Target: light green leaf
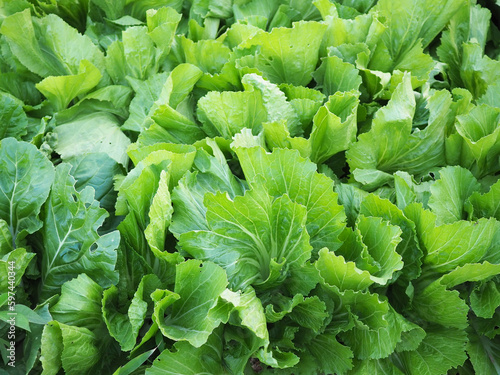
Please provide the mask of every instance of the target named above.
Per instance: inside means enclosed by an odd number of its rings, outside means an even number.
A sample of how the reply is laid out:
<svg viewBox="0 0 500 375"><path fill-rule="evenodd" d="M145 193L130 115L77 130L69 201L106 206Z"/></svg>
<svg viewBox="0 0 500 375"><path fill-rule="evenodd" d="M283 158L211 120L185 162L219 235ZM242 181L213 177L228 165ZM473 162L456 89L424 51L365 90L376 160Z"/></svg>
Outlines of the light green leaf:
<svg viewBox="0 0 500 375"><path fill-rule="evenodd" d="M74 75L60 76L52 76L48 77L36 84L36 88L43 94L54 107L55 112L65 109L73 99L86 93L97 85L102 77L100 71L91 63L85 59L80 62L78 73Z"/></svg>
<svg viewBox="0 0 500 375"><path fill-rule="evenodd" d="M306 207L291 201L287 194L273 201L265 190L255 188L246 192L244 196L236 196L233 201L224 193L205 196L205 204L208 208L206 216L209 230L188 232L180 236L180 246L195 258L211 260L225 269L233 289L244 289L250 284L263 288L271 288L284 282L290 268L300 268L311 255L311 248L308 235L305 229Z"/></svg>
<svg viewBox="0 0 500 375"><path fill-rule="evenodd" d="M428 330L426 336L420 345L417 350L400 353L397 356L406 374L421 375L442 374L447 373L448 370L462 365L467 358L465 351L467 336L465 332L457 329L432 328Z"/></svg>
<svg viewBox="0 0 500 375"><path fill-rule="evenodd" d="M404 266L399 276L405 279L413 279L420 275L420 269L422 262L423 253L419 246L416 234L415 224L403 214L404 213L388 200L382 199L374 194L370 194L364 199L360 205L360 213L366 216L371 216L380 217L393 225L398 226L401 230L401 241L396 248L396 252L401 255Z"/></svg>
<svg viewBox="0 0 500 375"><path fill-rule="evenodd" d="M430 188L431 192L431 196L428 203L429 206L436 215L438 224L447 223L452 223L466 218L464 207L466 201L473 192L480 190L480 185L471 172L463 168L456 166L450 166L439 170L440 178Z"/></svg>
<svg viewBox="0 0 500 375"><path fill-rule="evenodd" d="M224 155L215 141L211 140L207 140L207 146L212 151L198 150L195 159L195 165L196 171L193 173L189 172L180 180L178 185L173 189L172 200L174 207L174 211L169 229L177 238L183 233L194 230L208 229L205 217L206 215L206 208L204 204L204 198L206 193L227 192L232 199L237 195L242 195L244 190L242 184L232 173L227 163Z"/></svg>
<svg viewBox="0 0 500 375"><path fill-rule="evenodd" d="M446 30L442 32L441 44L437 49L437 53L441 61L447 64L450 80L454 86L464 87L473 92L473 87L464 85L462 69L464 60L463 49L463 43L469 42L473 40L480 45L483 49L486 43L491 15L489 10L471 2L468 2L460 8L451 19Z"/></svg>
<svg viewBox="0 0 500 375"><path fill-rule="evenodd" d="M146 370L146 375L184 375L207 374L217 374L224 375L229 373L222 365L222 359L223 343L220 330L216 330L208 339L207 343L200 347L195 347L187 342L178 342L174 344L175 351L164 350L154 362L152 366Z"/></svg>
<svg viewBox="0 0 500 375"><path fill-rule="evenodd" d="M45 326L42 334L41 361L44 369L44 373L56 375L61 368L68 374L78 374L90 372L92 367L99 362L101 355L96 346L97 338L89 329L73 326L66 325L53 320Z"/></svg>
<svg viewBox="0 0 500 375"><path fill-rule="evenodd" d="M254 289L250 287L243 292L240 291L234 292L228 289L221 293L220 298L233 306L233 311L236 311L241 321L241 326L246 327L254 333L256 337L267 341L269 338L266 322L266 318L262 304L259 298L257 297Z"/></svg>
<svg viewBox="0 0 500 375"><path fill-rule="evenodd" d="M12 137L20 140L22 136L27 135L28 119L23 109L23 103L13 96L2 92L0 95L0 140L4 138Z"/></svg>
<svg viewBox="0 0 500 375"><path fill-rule="evenodd" d="M405 57L413 47L421 42L423 48L427 47L445 26L457 11L466 4L464 0L457 1L441 0L437 3L429 0L422 1L412 0L405 0L397 3L386 0L380 0L373 9L379 12L381 16L385 17L387 28L385 32L382 36L382 39L392 60L396 63Z"/></svg>
<svg viewBox="0 0 500 375"><path fill-rule="evenodd" d="M175 292L176 298L170 300L170 306L163 306L157 303L153 317L159 328L166 337L178 341L187 341L197 349L206 343L215 328L219 326L223 317L219 314L211 314L211 310L216 306L219 297L225 289L228 283L226 274L222 268L213 263L196 260L189 260L178 265L176 271ZM153 300L157 301L156 296L157 290L152 296Z"/></svg>
<svg viewBox="0 0 500 375"><path fill-rule="evenodd" d="M483 104L472 109L469 113L458 116L455 127L463 140L462 160L461 165L471 170L474 175L481 177L498 169L498 158L500 154L500 129L498 125L500 122L500 109L488 106Z"/></svg>
<svg viewBox="0 0 500 375"><path fill-rule="evenodd" d="M310 157L313 162L320 163L324 162L332 156L341 151L347 150L356 140L357 126L357 112L359 101L359 92L355 91L340 93L330 96L328 102L318 110L313 120L313 126L309 141L310 143L311 155Z"/></svg>
<svg viewBox="0 0 500 375"><path fill-rule="evenodd" d="M260 46L260 50L257 54L248 56L249 58L239 60L239 65L255 68L263 72L264 76L272 82L277 84L284 83L290 83L294 85L306 86L312 79L312 74L316 67L319 49L323 36L326 30L326 26L317 22L307 22L303 21L294 23L292 28L274 28L270 33L260 32L244 42L238 47L242 49L246 48L249 49L254 46Z"/></svg>
<svg viewBox="0 0 500 375"><path fill-rule="evenodd" d="M198 118L203 124L203 129L209 136L221 136L229 139L244 128L252 129L253 134L257 134L262 128L262 122L267 121L267 113L261 91L225 92L210 91L207 95L201 98L198 102Z"/></svg>
<svg viewBox="0 0 500 375"><path fill-rule="evenodd" d="M42 226L42 222L38 218L41 206L47 199L51 185L54 179L54 168L48 159L32 145L24 142L19 142L12 138L8 138L0 141L0 186L0 219L7 223L13 248L22 241L28 233L32 234ZM38 178L41 173L45 178Z"/></svg>
<svg viewBox="0 0 500 375"><path fill-rule="evenodd" d="M271 121L269 122L284 120L286 121L287 127L292 136L302 133L302 129L299 122L299 118L291 103L287 102L287 99L284 93L275 85L267 81L262 77L254 73L250 74L246 74L242 79L242 82L246 90L250 91L255 90L260 92L262 96L263 102L267 112L267 117L266 121Z"/></svg>
<svg viewBox="0 0 500 375"><path fill-rule="evenodd" d="M58 137L58 142L55 150L64 159L66 159L84 154L104 152L117 162L126 166L128 161L126 150L130 142L126 135L120 130L118 121L113 115L103 112L94 113L83 116L69 122L57 125L55 131Z"/></svg>
<svg viewBox="0 0 500 375"><path fill-rule="evenodd" d="M291 150L276 149L271 153L267 153L260 147L252 148L239 148L235 150L248 183L254 188L264 183L270 195L277 197L287 194L293 202L303 205L307 208L307 215L306 228L310 238L310 242L316 254L321 248L326 247L333 252L341 244L338 237L345 226L345 214L342 206L337 204L337 194L333 192L333 181L324 175L317 173L315 164L301 157L298 152Z"/></svg>
<svg viewBox="0 0 500 375"><path fill-rule="evenodd" d="M395 90L389 103L378 111L374 119L370 131L359 136L357 142L353 144L346 154L351 170L358 168L363 169L376 169L391 173L397 171L406 171L413 174L419 174L426 173L433 167L445 164L444 153L444 132L446 127L442 124L454 119L450 115L451 97L448 91L437 91L428 99L428 107L430 114L428 127L421 131L412 131L412 125L416 104L411 87L410 76L405 74L402 81Z"/></svg>
<svg viewBox="0 0 500 375"><path fill-rule="evenodd" d="M500 181L498 181L491 186L489 191L485 194L481 194L477 191L472 193L469 198L470 207L468 211L469 211L474 218L482 218L480 217L488 218L492 217L500 221ZM466 209L468 208L466 205Z"/></svg>
<svg viewBox="0 0 500 375"><path fill-rule="evenodd" d="M480 283L472 292L470 296L470 302L471 308L478 317L485 318L492 318L496 310L500 305L500 287L498 283L498 278L491 280L484 283Z"/></svg>
<svg viewBox="0 0 500 375"><path fill-rule="evenodd" d="M367 217L360 215L356 224L361 234L363 243L366 245L368 252L372 258L374 263L379 270L377 271L371 271L372 275L372 280L382 285L387 284L395 272L401 270L403 266L402 257L396 251L398 244L402 241L401 236L402 231L398 226L392 225L380 218L372 217Z"/></svg>
<svg viewBox="0 0 500 375"><path fill-rule="evenodd" d="M85 328L93 332L102 334L102 332L98 332L102 327L103 320L102 315L102 307L101 302L102 298L103 288L85 274L80 274L79 276L65 283L61 289L61 296L55 305L50 308L50 312L54 320L69 325Z"/></svg>
<svg viewBox="0 0 500 375"><path fill-rule="evenodd" d="M145 236L147 241L151 248L158 252L164 251L164 247L166 232L171 220L173 210L168 185L168 176L165 171L161 171L160 178L157 191L153 198L149 212L149 223L145 230Z"/></svg>
<svg viewBox="0 0 500 375"><path fill-rule="evenodd" d="M117 256L115 250L119 243L119 232L115 231L103 236L98 236L97 231L108 214L104 209L99 208L99 204L94 198L94 192L92 188L88 187L79 193L74 189L74 180L69 173L71 168L70 164L62 163L56 169L56 177L47 203L44 207L42 216L44 224L41 230L41 235L43 248L42 267L42 278L40 284L42 298L47 298L59 292L62 285L82 272L86 274L103 287L107 287L117 281L117 275L114 270ZM60 220L61 216L66 220Z"/></svg>
<svg viewBox="0 0 500 375"><path fill-rule="evenodd" d="M12 51L19 61L31 71L42 77L54 76L77 75L79 70L81 61L86 59L104 75L104 55L97 46L93 44L90 38L81 34L56 15L50 14L42 18L32 18L28 8L22 12L16 13L6 18L3 22L0 31L6 38Z"/></svg>
<svg viewBox="0 0 500 375"><path fill-rule="evenodd" d="M318 269L323 282L331 286L337 286L341 292L347 289L358 291L365 289L375 281L371 280L369 272L358 269L354 262L346 262L344 258L340 255L338 256L324 248L319 253L319 258L315 264L316 268Z"/></svg>
<svg viewBox="0 0 500 375"><path fill-rule="evenodd" d="M342 61L342 59L337 56L329 56L322 59L322 63L313 75L316 81L322 88L322 92L328 97L334 94L338 91L343 92L359 90L362 80L358 70L350 63Z"/></svg>
<svg viewBox="0 0 500 375"><path fill-rule="evenodd" d="M489 339L471 330L469 333L469 341L467 344L467 353L473 365L476 374L495 375L500 372L500 339L498 336L493 339Z"/></svg>

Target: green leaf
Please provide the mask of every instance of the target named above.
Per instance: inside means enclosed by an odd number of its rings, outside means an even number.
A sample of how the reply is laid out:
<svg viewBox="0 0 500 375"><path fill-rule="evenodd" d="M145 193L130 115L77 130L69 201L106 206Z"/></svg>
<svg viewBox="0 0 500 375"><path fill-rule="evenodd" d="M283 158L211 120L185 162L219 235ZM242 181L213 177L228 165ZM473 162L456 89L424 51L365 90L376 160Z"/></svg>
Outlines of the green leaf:
<svg viewBox="0 0 500 375"><path fill-rule="evenodd" d="M71 326L60 323L56 321L52 321L45 326L42 334L41 361L44 369L44 373L56 375L61 368L68 374L79 374L91 371L92 367L97 364L101 357L101 355L96 347L97 337L85 328Z"/></svg>
<svg viewBox="0 0 500 375"><path fill-rule="evenodd" d="M449 271L458 266L462 266L471 263L477 262L487 256L494 243L498 229L498 222L494 219L480 219L475 222L461 220L453 223L436 226L436 217L432 212L423 209L420 205L413 203L405 209L406 216L415 222L418 236L422 248L428 252L424 259L424 263L428 268L438 272L444 272Z"/></svg>
<svg viewBox="0 0 500 375"><path fill-rule="evenodd" d="M321 248L326 247L333 252L341 244L338 237L345 226L345 214L342 206L337 204L337 194L333 192L333 181L324 175L317 173L315 164L301 157L297 151L277 149L271 153L267 153L260 147L253 148L239 148L235 150L248 183L252 187L256 187L264 183L267 190L271 196L277 197L287 194L292 201L305 206L307 210L306 228L309 235L311 244L315 255Z"/></svg>
<svg viewBox="0 0 500 375"><path fill-rule="evenodd" d="M267 112L267 117L266 121L272 122L275 121L285 120L289 131L292 135L300 134L302 130L299 122L299 118L291 103L287 102L287 99L284 93L275 85L267 81L262 77L254 73L250 74L246 74L242 79L242 83L247 90L250 91L255 90L261 93L264 105ZM251 129L253 127L247 127Z"/></svg>
<svg viewBox="0 0 500 375"><path fill-rule="evenodd" d="M414 351L404 352L397 355L398 358L405 372L409 374L429 374L441 374L445 373L450 369L462 365L467 358L465 351L467 336L464 331L454 329L434 328L427 330L426 336L418 348Z"/></svg>
<svg viewBox="0 0 500 375"><path fill-rule="evenodd" d="M382 199L374 194L370 194L364 199L360 205L360 213L366 216L371 216L380 217L401 229L401 241L396 248L396 252L401 255L404 265L399 276L405 279L414 279L420 275L420 269L422 262L423 253L416 237L416 233L415 224L403 214L404 213L388 200Z"/></svg>
<svg viewBox="0 0 500 375"><path fill-rule="evenodd" d="M324 34L326 30L326 26L317 22L306 22L303 21L294 23L292 28L275 28L269 33L263 32L259 32L241 44L238 48L249 49L254 46L259 46L260 48L258 53L239 60L239 65L259 69L273 84L290 83L294 85L306 86L312 79L312 74L316 67L318 59L318 52Z"/></svg>
<svg viewBox="0 0 500 375"><path fill-rule="evenodd" d="M346 332L341 332L339 335L343 343L348 345L354 353L357 359L378 359L386 357L393 352L401 338L402 330L399 317L396 313L389 310L389 304L385 301L381 302L377 294L372 294L365 292L358 292L347 290L339 294L343 304L348 308L355 318L354 327Z"/></svg>
<svg viewBox="0 0 500 375"><path fill-rule="evenodd" d="M500 305L500 288L498 282L498 278L482 283L479 283L476 287L472 292L470 296L470 302L471 308L478 317L485 318L492 318L496 310Z"/></svg>
<svg viewBox="0 0 500 375"><path fill-rule="evenodd" d="M98 330L102 329L103 322L101 301L102 299L103 288L86 275L82 273L77 277L65 283L61 289L61 296L55 305L49 309L53 319L65 324L78 327L85 328L93 332L103 334Z"/></svg>
<svg viewBox="0 0 500 375"><path fill-rule="evenodd" d="M454 290L453 291L447 290L465 282L484 280L500 273L500 265L494 265L487 262L479 264L470 263L462 267L458 267L427 286L422 290L416 291L413 302L413 306L415 310L420 316L428 321L437 323L447 327L452 327L461 329L465 329L468 324L467 319L468 307L460 297L458 291Z"/></svg>
<svg viewBox="0 0 500 375"><path fill-rule="evenodd" d="M267 121L267 114L262 95L260 91L225 92L212 91L198 101L198 118L203 124L203 128L206 133L211 136L221 136L225 138L230 138L244 128L252 129L253 134L257 134L262 128L262 122Z"/></svg>
<svg viewBox="0 0 500 375"><path fill-rule="evenodd" d="M438 224L445 223L452 223L466 218L464 207L466 201L473 192L480 190L480 185L470 171L457 166L450 166L439 170L440 179L431 186L431 196L428 203L429 206L436 215Z"/></svg>
<svg viewBox="0 0 500 375"><path fill-rule="evenodd" d="M403 267L402 257L396 251L397 246L401 241L401 229L397 226L392 225L380 218L372 217L366 217L362 215L358 217L357 226L361 234L363 242L366 246L368 251L379 271L372 271L372 280L384 286L392 277L394 273Z"/></svg>
<svg viewBox="0 0 500 375"><path fill-rule="evenodd" d="M122 174L122 170L119 164L105 153L93 153L89 154L84 154L70 158L66 160L72 167L70 173L76 179L75 188L78 192L89 186L95 189L95 199L99 202L101 207L106 209L112 212L116 198L116 192L114 191L113 180L114 176Z"/></svg>
<svg viewBox="0 0 500 375"><path fill-rule="evenodd" d="M41 206L47 199L51 185L54 179L54 168L48 159L32 145L24 142L19 142L12 138L8 138L0 141L0 183L0 189L2 193L0 197L0 219L5 221L9 230L13 248L22 241L27 234L31 234L40 229L42 223L38 218ZM38 178L41 173L45 178Z"/></svg>
<svg viewBox="0 0 500 375"><path fill-rule="evenodd" d="M347 150L356 139L357 127L357 112L359 101L359 92L355 91L340 93L330 96L328 102L318 110L313 120L313 126L309 141L311 150L310 159L318 164L324 162L332 156L341 151Z"/></svg>
<svg viewBox="0 0 500 375"><path fill-rule="evenodd" d="M126 166L128 161L126 150L130 142L127 136L120 130L118 121L113 115L103 112L96 112L98 113L85 115L71 121L56 126L55 131L58 138L58 142L55 151L65 159L89 153L97 153L101 152L105 153L117 162Z"/></svg>
<svg viewBox="0 0 500 375"><path fill-rule="evenodd" d="M74 189L74 180L69 173L71 168L70 164L62 163L56 169L56 177L47 203L44 207L42 216L44 225L40 232L43 246L41 292L41 297L45 299L58 293L64 283L81 273L85 273L104 288L117 281L117 275L114 270L117 256L115 250L119 243L119 232L115 231L103 236L97 235L97 230L102 224L108 213L103 209L99 208L99 203L94 200L94 192L92 188L88 187L79 193Z"/></svg>
<svg viewBox="0 0 500 375"><path fill-rule="evenodd" d="M114 375L129 375L134 373L139 367L143 365L156 350L156 348L154 348L150 350L139 355L128 362L124 365L117 369L113 374Z"/></svg>
<svg viewBox="0 0 500 375"><path fill-rule="evenodd" d="M322 92L328 97L339 91L344 92L355 90L359 90L362 80L358 70L350 63L342 61L342 59L337 56L329 56L322 59L322 63L313 75L316 81L322 88Z"/></svg>
<svg viewBox="0 0 500 375"><path fill-rule="evenodd" d="M0 95L0 107L1 111L0 118L0 139L11 137L15 138L19 141L23 135L27 135L28 119L22 107L23 103L16 98L6 93L1 92Z"/></svg>
<svg viewBox="0 0 500 375"><path fill-rule="evenodd" d="M428 99L428 108L430 113L429 124L424 130L412 132L412 124L416 105L409 75L405 74L402 81L395 90L389 103L378 111L369 132L360 135L357 142L353 144L346 154L351 170L359 169L376 169L386 172L406 171L413 174L427 173L433 167L445 164L444 155L444 132L446 128L442 122L448 123L451 119L449 113L452 102L450 94L446 91L437 91Z"/></svg>
<svg viewBox="0 0 500 375"><path fill-rule="evenodd" d="M122 127L123 130L130 130L140 132L148 126L148 118L151 114L151 110L155 102L158 100L167 78L166 73L158 73L149 76L147 80L138 80L128 76L127 80L134 90L135 94L130 104L130 115L125 122Z"/></svg>
<svg viewBox="0 0 500 375"><path fill-rule="evenodd" d="M456 128L463 140L463 145L461 165L471 170L475 176L480 177L492 172L498 170L498 157L500 153L500 146L498 145L500 140L500 131L497 126L500 121L500 109L491 107L483 104L472 109L469 113L457 116Z"/></svg>
<svg viewBox="0 0 500 375"><path fill-rule="evenodd" d="M17 248L0 258L0 269L5 276L0 279L0 293L6 293L9 289L11 292L13 288L19 285L24 274L31 261L35 257L35 253L28 252L23 248ZM6 275L11 275L13 271L15 276L13 281L11 277L7 277ZM15 265L13 270L12 265Z"/></svg>
<svg viewBox="0 0 500 375"><path fill-rule="evenodd" d="M118 341L123 351L129 351L135 346L139 331L144 322L148 308L152 309L152 301L148 293L156 289L161 287L161 281L154 275L145 275L141 280L132 300L124 306L120 303L120 291L114 286L104 291L104 295L102 301L102 314L110 335ZM126 310L126 314L121 312Z"/></svg>
<svg viewBox="0 0 500 375"><path fill-rule="evenodd" d="M178 341L187 341L197 349L207 342L212 332L222 322L222 315L210 312L216 305L219 297L225 289L228 283L226 274L222 268L213 263L196 260L190 260L177 265L175 287L174 292L163 291L169 302L158 303L162 297L161 289L151 294L155 304L153 319L163 334L170 339Z"/></svg>
<svg viewBox="0 0 500 375"><path fill-rule="evenodd" d="M307 350L315 360L317 368L321 371L334 374L345 374L348 370L352 369L352 362L353 354L349 347L343 345L336 340L336 335L329 333L325 333L315 337L311 342L307 344Z"/></svg>
<svg viewBox="0 0 500 375"><path fill-rule="evenodd" d="M498 336L493 339L489 339L471 330L469 333L469 341L467 345L467 352L474 368L475 373L480 374L488 374L494 375L500 373L500 339Z"/></svg>
<svg viewBox="0 0 500 375"><path fill-rule="evenodd" d="M207 144L211 151L210 153L204 150L199 150L196 155L195 162L196 172L193 173L189 172L180 180L178 185L173 189L172 200L174 207L174 211L171 224L169 229L177 238L183 233L193 230L204 229L208 229L205 218L206 214L206 208L204 204L204 198L206 193L227 192L231 198L243 194L243 189L242 185L239 181L232 173L227 163L224 155L215 141L211 140L207 140Z"/></svg>
<svg viewBox="0 0 500 375"><path fill-rule="evenodd" d="M489 217L495 218L500 221L500 181L498 181L492 185L487 193L482 194L478 191L473 192L470 196L469 199L470 206L469 210L473 218L491 218ZM467 205L465 208L468 209Z"/></svg>
<svg viewBox="0 0 500 375"><path fill-rule="evenodd" d="M97 68L104 76L104 55L97 46L92 43L89 37L81 34L55 15L50 14L42 18L32 18L28 8L22 12L16 13L6 18L3 22L0 31L6 38L13 53L19 61L31 71L42 77L55 76L76 75L79 71L81 61L85 59Z"/></svg>
<svg viewBox="0 0 500 375"><path fill-rule="evenodd" d="M175 351L164 350L160 355L153 363L152 367L146 370L146 375L169 375L216 374L229 374L222 364L222 358L223 344L220 330L216 330L208 339L205 345L196 348L187 342L178 342L174 344Z"/></svg>
<svg viewBox="0 0 500 375"><path fill-rule="evenodd" d="M244 196L237 196L232 200L225 194L209 195L205 196L205 204L208 208L206 216L209 230L188 232L180 236L180 244L183 249L196 258L211 260L225 269L233 289L244 289L250 284L264 288L271 288L284 282L290 268L299 268L311 255L311 248L309 244L309 237L305 229L306 211L305 207L292 201L285 195L273 201L265 190L255 188L246 192ZM287 223L284 225L276 225L276 223Z"/></svg>
<svg viewBox="0 0 500 375"><path fill-rule="evenodd" d="M319 253L319 258L315 264L316 268L318 269L323 282L331 286L337 286L341 292L342 291L349 289L357 291L363 290L369 286L374 282L371 278L369 272L357 268L355 263L345 261L344 257L340 255L338 256L324 248Z"/></svg>
<svg viewBox="0 0 500 375"><path fill-rule="evenodd" d="M87 60L81 60L77 74L64 76L51 76L46 78L37 84L36 87L48 100L53 105L55 112L65 109L73 99L86 93L97 85L102 77L100 71L91 63Z"/></svg>

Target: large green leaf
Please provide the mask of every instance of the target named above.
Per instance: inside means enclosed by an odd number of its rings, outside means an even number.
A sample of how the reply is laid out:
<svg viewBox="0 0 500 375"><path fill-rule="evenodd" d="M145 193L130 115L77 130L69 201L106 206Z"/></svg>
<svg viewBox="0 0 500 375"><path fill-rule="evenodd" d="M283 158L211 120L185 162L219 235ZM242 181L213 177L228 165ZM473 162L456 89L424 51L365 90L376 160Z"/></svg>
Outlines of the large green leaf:
<svg viewBox="0 0 500 375"><path fill-rule="evenodd" d="M382 218L399 227L402 231L401 236L402 241L396 246L396 252L401 255L404 265L399 276L405 279L413 279L420 275L420 269L422 262L423 253L418 243L416 236L415 224L411 220L406 217L402 211L389 201L372 194L369 194L362 202L360 206L360 213L366 216L377 216Z"/></svg>
<svg viewBox="0 0 500 375"><path fill-rule="evenodd" d="M203 129L209 136L221 136L225 138L230 138L244 128L252 129L254 134L258 133L262 128L262 122L267 121L267 114L261 91L223 92L212 91L198 101L198 118L204 125Z"/></svg>
<svg viewBox="0 0 500 375"><path fill-rule="evenodd" d="M470 207L465 206L467 210L472 214L473 218L482 218L480 217L488 218L490 217L495 218L500 221L500 181L498 181L492 185L487 193L482 194L477 191L473 192L469 198Z"/></svg>
<svg viewBox="0 0 500 375"><path fill-rule="evenodd" d="M225 318L227 321L227 315L215 308L218 299L224 291L228 283L226 274L222 268L211 262L204 262L197 260L189 260L176 266L176 279L174 292L158 289L150 295L155 302L153 320L165 336L176 341L187 341L192 345L198 348L205 344L214 330Z"/></svg>
<svg viewBox="0 0 500 375"><path fill-rule="evenodd" d="M333 192L333 181L324 175L317 173L315 164L303 158L295 150L277 149L271 153L267 153L261 147L245 148L240 147L235 149L247 181L251 187L256 187L264 183L267 190L271 196L277 197L287 194L292 201L305 206L307 210L306 228L310 237L310 241L315 253L325 246L331 250L337 249L341 244L338 238L344 227L345 215L343 207L337 204L337 194Z"/></svg>
<svg viewBox="0 0 500 375"><path fill-rule="evenodd" d="M317 22L305 22L303 21L294 23L293 28L275 28L270 33L260 32L238 46L241 48L250 49L255 46L260 46L259 52L254 55L247 55L239 60L240 66L246 66L257 69L263 72L264 76L274 83L288 83L305 86L312 80L312 74L316 67L319 49L323 36L326 30L326 26Z"/></svg>
<svg viewBox="0 0 500 375"><path fill-rule="evenodd" d="M222 375L230 373L222 366L221 360L222 358L223 344L220 330L216 330L208 339L207 343L200 347L195 347L187 342L177 342L174 346L175 351L171 351L167 350L163 351L150 368L146 370L146 375L175 375L214 374L220 374Z"/></svg>
<svg viewBox="0 0 500 375"><path fill-rule="evenodd" d="M328 102L320 108L314 117L312 131L309 139L311 152L310 159L318 164L324 162L332 156L341 151L347 150L356 139L357 127L357 113L359 101L359 92L355 91L348 91L350 92L338 93L330 96Z"/></svg>
<svg viewBox="0 0 500 375"><path fill-rule="evenodd" d="M23 103L16 98L6 93L1 92L0 95L0 106L1 110L0 119L0 139L11 137L18 139L27 134L28 119L22 107Z"/></svg>
<svg viewBox="0 0 500 375"><path fill-rule="evenodd" d="M71 27L56 15L50 14L42 18L32 18L28 8L22 12L16 13L6 18L2 24L0 32L6 37L12 51L20 62L30 70L42 77L73 75L78 74L81 61L85 59L95 66L104 76L105 72L104 63L104 55L97 46L92 43L89 37L79 34L77 30Z"/></svg>
<svg viewBox="0 0 500 375"><path fill-rule="evenodd" d="M85 328L95 333L102 335L102 331L103 319L101 302L102 298L103 288L83 273L77 277L65 283L61 289L61 296L55 305L50 308L50 312L54 320L69 325Z"/></svg>
<svg viewBox="0 0 500 375"><path fill-rule="evenodd" d="M351 170L359 168L366 169L376 169L387 172L404 171L416 174L428 172L431 168L445 164L444 155L444 138L446 126L442 122L448 123L450 107L452 103L450 94L446 91L437 91L429 98L428 105L430 114L428 126L422 131L412 131L412 125L416 105L409 75L405 74L402 81L395 90L389 103L377 112L370 131L358 137L358 141L346 153Z"/></svg>
<svg viewBox="0 0 500 375"><path fill-rule="evenodd" d="M457 367L463 364L467 357L465 350L467 339L467 334L463 331L454 329L432 328L427 331L426 336L418 348L414 351L403 352L397 355L405 372L409 374L443 374L453 367Z"/></svg>
<svg viewBox="0 0 500 375"><path fill-rule="evenodd" d="M120 130L118 120L113 115L103 112L96 113L78 117L71 121L60 124L56 127L55 132L58 137L58 142L55 148L56 152L60 154L63 159L67 159L73 157L89 153L97 153L102 152L107 154L118 163L126 166L128 161L126 150L130 143L128 137Z"/></svg>
<svg viewBox="0 0 500 375"><path fill-rule="evenodd" d="M63 324L56 321L51 321L44 328L42 336L41 357L44 373L54 375L58 373L61 368L68 374L75 374L87 373L92 370L93 366L97 364L101 358L101 354L98 350L96 346L98 339L92 332L87 329Z"/></svg>
<svg viewBox="0 0 500 375"><path fill-rule="evenodd" d="M0 219L4 221L10 233L11 244L13 248L29 233L33 233L42 227L42 223L38 218L41 206L47 199L54 177L54 167L48 159L32 145L24 142L19 142L12 138L0 140L0 189L2 193L0 197Z"/></svg>
<svg viewBox="0 0 500 375"><path fill-rule="evenodd" d="M98 236L97 231L108 214L104 209L99 208L99 204L94 198L94 190L90 186L78 193L74 187L75 181L69 173L71 168L70 164L62 163L56 169L56 175L49 198L43 209L42 215L44 224L40 232L42 241L41 255L42 261L42 279L40 285L40 289L42 300L60 292L61 285L67 281L77 276L81 273L85 273L103 287L108 287L117 281L117 275L114 269L117 255L115 251L119 243L120 236L117 230L103 236Z"/></svg>
<svg viewBox="0 0 500 375"><path fill-rule="evenodd" d="M299 268L311 257L311 247L309 243L309 237L305 228L306 208L299 204L292 202L286 194L274 201L263 188L255 188L246 192L244 196L237 196L232 200L224 193L205 196L205 204L208 208L206 214L208 230L188 232L180 236L180 244L184 250L196 258L211 260L226 269L232 287L245 289L250 284L264 288L269 288L283 283L290 269Z"/></svg>

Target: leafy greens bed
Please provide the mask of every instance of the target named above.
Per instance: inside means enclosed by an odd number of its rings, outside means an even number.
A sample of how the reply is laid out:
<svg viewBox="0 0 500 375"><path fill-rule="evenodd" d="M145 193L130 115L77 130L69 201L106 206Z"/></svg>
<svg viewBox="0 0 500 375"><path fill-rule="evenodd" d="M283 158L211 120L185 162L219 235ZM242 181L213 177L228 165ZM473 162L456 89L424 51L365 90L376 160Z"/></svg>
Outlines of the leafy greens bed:
<svg viewBox="0 0 500 375"><path fill-rule="evenodd" d="M464 0L345 0L341 1L257 0L82 0L40 1L4 0L0 18L0 348L3 373L14 374L211 374L500 374L500 62L499 3Z"/></svg>

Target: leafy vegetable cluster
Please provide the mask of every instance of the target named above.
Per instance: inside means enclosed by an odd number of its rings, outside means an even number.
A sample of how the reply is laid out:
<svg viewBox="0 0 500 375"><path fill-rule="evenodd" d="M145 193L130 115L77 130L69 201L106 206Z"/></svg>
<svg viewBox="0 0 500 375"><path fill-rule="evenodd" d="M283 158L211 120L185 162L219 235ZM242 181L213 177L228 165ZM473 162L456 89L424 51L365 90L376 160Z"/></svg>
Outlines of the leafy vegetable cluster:
<svg viewBox="0 0 500 375"><path fill-rule="evenodd" d="M500 374L500 61L499 2L466 0L185 0L6 0L0 12L0 320L1 373L16 374L219 374ZM15 311L15 358L10 353L11 311Z"/></svg>

